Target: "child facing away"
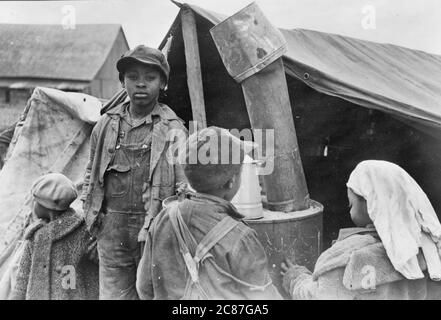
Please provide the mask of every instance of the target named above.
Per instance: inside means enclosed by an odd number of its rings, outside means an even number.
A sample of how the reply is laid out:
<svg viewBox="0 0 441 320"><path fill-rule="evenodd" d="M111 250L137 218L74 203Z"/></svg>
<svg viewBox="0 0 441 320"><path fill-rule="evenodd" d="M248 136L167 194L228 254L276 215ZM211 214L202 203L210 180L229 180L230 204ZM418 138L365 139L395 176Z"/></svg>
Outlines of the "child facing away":
<svg viewBox="0 0 441 320"><path fill-rule="evenodd" d="M363 299L374 300L441 300L441 257L439 248L441 247L441 225L427 196L418 184L404 169L390 162L377 160L367 160L360 162L351 174L347 183L347 188L351 218L357 227L341 229L337 241L317 259L313 274L306 267L295 265L288 260L281 266L284 271L284 286L293 299L300 300L318 299L347 300L359 300Z"/></svg>
<svg viewBox="0 0 441 320"><path fill-rule="evenodd" d="M83 218L76 213L70 206L77 197L77 192L74 184L65 176L59 173L51 173L42 176L35 181L31 190L33 198L33 213L39 220L29 226L25 233L26 244L21 258L15 286L12 293L11 300L87 300L98 299L98 264L93 259L95 255L94 241L88 232Z"/></svg>
<svg viewBox="0 0 441 320"><path fill-rule="evenodd" d="M236 299L240 300L259 299L282 299L272 282L267 267L268 262L265 252L254 231L242 221L243 217L230 202L239 188L242 163L246 149L244 144L225 129L209 127L191 135L186 144L188 148L182 154L184 159L180 158L184 173L195 193L188 194L186 199L169 206L156 217L149 231L143 255L137 272L137 290L141 299ZM206 149L215 150L213 155L228 161L207 163L198 157ZM240 159L236 164L230 157L235 151L240 153ZM192 165L192 154L196 156ZM222 142L219 149L216 142Z"/></svg>

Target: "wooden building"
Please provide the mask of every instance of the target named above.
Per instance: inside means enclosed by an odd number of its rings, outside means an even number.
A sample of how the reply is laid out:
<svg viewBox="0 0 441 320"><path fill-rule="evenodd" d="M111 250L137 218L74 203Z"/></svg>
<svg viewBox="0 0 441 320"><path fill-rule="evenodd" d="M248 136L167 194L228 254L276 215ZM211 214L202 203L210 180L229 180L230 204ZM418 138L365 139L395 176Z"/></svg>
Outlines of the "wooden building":
<svg viewBox="0 0 441 320"><path fill-rule="evenodd" d="M10 104L24 106L36 86L55 88L65 91L83 92L100 98L107 99L120 89L120 85L115 64L122 54L129 49L127 41L121 26L114 24L90 25L76 25L74 29L63 29L63 25L35 25L13 24L0 24L0 107Z"/></svg>

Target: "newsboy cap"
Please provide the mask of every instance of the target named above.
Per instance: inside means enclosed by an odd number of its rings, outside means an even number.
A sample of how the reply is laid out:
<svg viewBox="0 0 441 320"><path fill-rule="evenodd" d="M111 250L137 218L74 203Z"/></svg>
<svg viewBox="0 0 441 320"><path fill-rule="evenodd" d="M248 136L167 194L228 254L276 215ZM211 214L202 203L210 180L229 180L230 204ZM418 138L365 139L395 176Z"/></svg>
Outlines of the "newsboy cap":
<svg viewBox="0 0 441 320"><path fill-rule="evenodd" d="M59 173L50 173L40 177L33 183L31 191L35 201L36 201L41 205L46 208L59 211L67 210L72 202L77 198L78 194L74 183L64 175Z"/></svg>
<svg viewBox="0 0 441 320"><path fill-rule="evenodd" d="M165 77L167 83L168 81L170 69L168 62L164 55L160 50L142 45L138 45L133 49L128 51L124 54L121 57L118 61L116 67L120 74L124 73L128 65L134 62L145 64L157 67L163 74Z"/></svg>

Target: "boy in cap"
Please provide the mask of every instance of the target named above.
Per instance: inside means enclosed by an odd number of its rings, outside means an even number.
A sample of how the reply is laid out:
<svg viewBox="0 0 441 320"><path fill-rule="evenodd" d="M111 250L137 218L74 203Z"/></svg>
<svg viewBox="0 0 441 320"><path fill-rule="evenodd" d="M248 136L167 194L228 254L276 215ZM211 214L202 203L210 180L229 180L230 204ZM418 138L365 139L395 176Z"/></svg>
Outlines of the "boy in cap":
<svg viewBox="0 0 441 320"><path fill-rule="evenodd" d="M77 192L74 184L64 175L57 173L50 173L41 177L34 182L31 190L33 198L33 213L39 220L28 227L25 233L26 245L20 261L15 288L12 293L11 299L24 300L43 300L98 299L98 265L93 260L95 247L92 239L85 225L84 219L78 215L69 205L77 198Z"/></svg>
<svg viewBox="0 0 441 320"><path fill-rule="evenodd" d="M172 144L171 131L181 135L184 140L186 136L186 130L181 119L166 105L158 102L159 92L165 88L169 75L169 66L165 57L159 50L140 45L121 56L116 65L121 83L130 100L120 104L103 115L94 128L91 137L91 153L85 176L82 197L86 221L90 230L97 238L100 267L100 299L138 299L135 285L137 266L141 257L141 244L145 239L146 231L152 219L160 211L162 199L175 194L176 184L184 180L184 175L168 159L168 149Z"/></svg>
<svg viewBox="0 0 441 320"><path fill-rule="evenodd" d="M144 299L282 299L272 282L267 269L267 258L254 230L250 228L242 221L243 217L230 202L240 187L241 164L247 149L245 144L224 129L209 127L191 135L185 145L185 150L181 148L180 162L189 183L197 192L171 204L158 215L149 230L144 253L138 269L137 288L139 296ZM209 161L204 157L208 155Z"/></svg>

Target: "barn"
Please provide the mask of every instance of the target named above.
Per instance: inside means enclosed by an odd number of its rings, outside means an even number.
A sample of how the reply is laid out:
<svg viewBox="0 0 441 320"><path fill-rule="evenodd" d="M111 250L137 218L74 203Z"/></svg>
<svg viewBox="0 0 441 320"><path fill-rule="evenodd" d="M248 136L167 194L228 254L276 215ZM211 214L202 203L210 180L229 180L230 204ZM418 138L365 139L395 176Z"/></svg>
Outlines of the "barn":
<svg viewBox="0 0 441 320"><path fill-rule="evenodd" d="M85 25L76 25L74 29L64 29L62 25L0 24L0 107L15 105L22 110L35 87L48 87L66 91L83 92L104 99L110 98L120 87L115 62L129 47L122 26L115 24Z"/></svg>

